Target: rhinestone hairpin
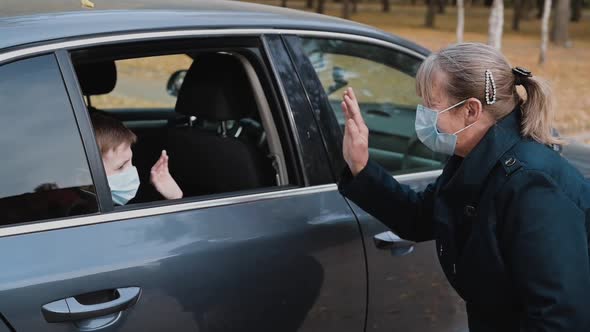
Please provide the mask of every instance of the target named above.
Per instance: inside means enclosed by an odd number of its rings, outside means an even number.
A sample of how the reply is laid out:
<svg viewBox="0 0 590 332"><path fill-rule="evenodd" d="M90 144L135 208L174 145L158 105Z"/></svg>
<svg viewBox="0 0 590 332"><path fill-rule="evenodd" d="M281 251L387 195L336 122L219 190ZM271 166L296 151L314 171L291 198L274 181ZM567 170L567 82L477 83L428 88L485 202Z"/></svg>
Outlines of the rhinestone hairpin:
<svg viewBox="0 0 590 332"><path fill-rule="evenodd" d="M491 105L495 103L496 101L496 87L494 79L491 71L486 69L485 74L485 96L486 104Z"/></svg>

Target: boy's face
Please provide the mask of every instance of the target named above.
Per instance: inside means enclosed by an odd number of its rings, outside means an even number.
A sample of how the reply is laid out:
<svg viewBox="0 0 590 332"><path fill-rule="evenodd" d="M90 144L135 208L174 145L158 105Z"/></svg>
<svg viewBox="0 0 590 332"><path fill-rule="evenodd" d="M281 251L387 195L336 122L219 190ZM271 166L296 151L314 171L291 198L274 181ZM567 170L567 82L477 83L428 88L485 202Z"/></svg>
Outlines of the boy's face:
<svg viewBox="0 0 590 332"><path fill-rule="evenodd" d="M129 144L124 143L113 149L109 150L108 152L102 155L102 158L106 174L108 176L124 172L124 171L133 166L132 163L132 158L133 154Z"/></svg>

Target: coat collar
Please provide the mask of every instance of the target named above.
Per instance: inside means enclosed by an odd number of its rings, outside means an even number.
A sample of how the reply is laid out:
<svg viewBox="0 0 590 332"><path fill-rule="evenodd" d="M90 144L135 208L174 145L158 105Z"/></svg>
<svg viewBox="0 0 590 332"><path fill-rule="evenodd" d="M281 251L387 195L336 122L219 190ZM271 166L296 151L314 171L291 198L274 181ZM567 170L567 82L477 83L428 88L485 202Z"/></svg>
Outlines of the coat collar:
<svg viewBox="0 0 590 332"><path fill-rule="evenodd" d="M520 133L521 113L520 107L518 107L491 127L474 149L464 158L456 156L450 158L443 172L442 179L442 191L445 195L450 194L463 201L477 199L479 195L482 185L500 158L522 138Z"/></svg>

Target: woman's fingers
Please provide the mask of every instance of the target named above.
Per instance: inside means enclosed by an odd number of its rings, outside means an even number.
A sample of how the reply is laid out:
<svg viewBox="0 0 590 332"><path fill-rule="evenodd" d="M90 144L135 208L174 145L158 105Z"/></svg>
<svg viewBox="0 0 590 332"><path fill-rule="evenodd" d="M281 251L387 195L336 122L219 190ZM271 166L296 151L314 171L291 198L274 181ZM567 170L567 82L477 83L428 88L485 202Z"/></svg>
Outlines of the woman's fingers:
<svg viewBox="0 0 590 332"><path fill-rule="evenodd" d="M350 118L354 120L358 128L360 129L365 126L365 123L360 112L360 110L357 103L351 99L347 94L344 98L344 100L347 106L347 109L350 114Z"/></svg>
<svg viewBox="0 0 590 332"><path fill-rule="evenodd" d="M346 129L351 137L354 137L360 135L360 132L358 127L353 119L348 119L346 123Z"/></svg>
<svg viewBox="0 0 590 332"><path fill-rule="evenodd" d="M341 104L341 108L344 114L346 120L348 120L350 117L350 112L348 110L347 105L345 101L344 100Z"/></svg>
<svg viewBox="0 0 590 332"><path fill-rule="evenodd" d="M349 97L355 102L357 102L357 100L356 96L352 87L348 87L347 90Z"/></svg>

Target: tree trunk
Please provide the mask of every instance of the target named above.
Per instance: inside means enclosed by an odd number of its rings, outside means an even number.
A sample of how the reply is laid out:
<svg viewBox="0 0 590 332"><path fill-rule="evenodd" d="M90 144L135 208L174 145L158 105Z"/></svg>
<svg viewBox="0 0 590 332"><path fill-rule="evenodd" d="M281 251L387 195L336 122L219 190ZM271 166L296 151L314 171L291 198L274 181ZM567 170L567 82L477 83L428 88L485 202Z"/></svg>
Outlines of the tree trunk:
<svg viewBox="0 0 590 332"><path fill-rule="evenodd" d="M546 55L548 43L549 27L549 20L552 0L545 0L542 18L541 27L541 42L540 57L539 61L542 65L546 60Z"/></svg>
<svg viewBox="0 0 590 332"><path fill-rule="evenodd" d="M521 30L520 29L520 21L522 17L524 4L523 5L523 0L514 0L514 8L513 13L514 11L512 25L512 30L517 31Z"/></svg>
<svg viewBox="0 0 590 332"><path fill-rule="evenodd" d="M350 0L342 0L342 18L347 19L351 18L350 17Z"/></svg>
<svg viewBox="0 0 590 332"><path fill-rule="evenodd" d="M563 46L567 46L569 40L569 36L568 32L570 17L570 0L558 0L557 3L556 12L554 18L554 22L552 32L551 39L556 45Z"/></svg>
<svg viewBox="0 0 590 332"><path fill-rule="evenodd" d="M307 0L306 3L306 8L310 8L309 9L313 8L313 5L314 1L312 0Z"/></svg>
<svg viewBox="0 0 590 332"><path fill-rule="evenodd" d="M287 7L287 0L282 0L281 3L282 8L283 7Z"/></svg>
<svg viewBox="0 0 590 332"><path fill-rule="evenodd" d="M358 12L358 1L360 0L351 0L352 2L352 13L355 14Z"/></svg>
<svg viewBox="0 0 590 332"><path fill-rule="evenodd" d="M582 14L583 0L572 0L572 12L571 21L574 22L579 22L581 18Z"/></svg>
<svg viewBox="0 0 590 332"><path fill-rule="evenodd" d="M443 14L445 13L446 1L447 0L438 0L438 12L439 14Z"/></svg>
<svg viewBox="0 0 590 332"><path fill-rule="evenodd" d="M435 20L436 9L436 5L435 0L426 0L428 5L426 13L425 24L425 26L430 28L434 28Z"/></svg>
<svg viewBox="0 0 590 332"><path fill-rule="evenodd" d="M537 19L541 19L543 14L544 2L545 4L544 0L536 0L537 8L537 13L536 17Z"/></svg>
<svg viewBox="0 0 590 332"><path fill-rule="evenodd" d="M493 2L492 9L490 14L489 23L488 44L498 49L501 49L502 39L503 26L504 16L504 9L503 0L494 0Z"/></svg>
<svg viewBox="0 0 590 332"><path fill-rule="evenodd" d="M457 16L458 14L457 21L457 42L462 44L463 40L464 28L464 0L457 0Z"/></svg>
<svg viewBox="0 0 590 332"><path fill-rule="evenodd" d="M325 0L318 0L317 14L318 13L323 14L325 10Z"/></svg>
<svg viewBox="0 0 590 332"><path fill-rule="evenodd" d="M390 1L388 0L382 0L382 11L385 12L390 12Z"/></svg>

